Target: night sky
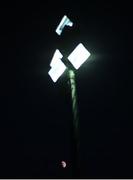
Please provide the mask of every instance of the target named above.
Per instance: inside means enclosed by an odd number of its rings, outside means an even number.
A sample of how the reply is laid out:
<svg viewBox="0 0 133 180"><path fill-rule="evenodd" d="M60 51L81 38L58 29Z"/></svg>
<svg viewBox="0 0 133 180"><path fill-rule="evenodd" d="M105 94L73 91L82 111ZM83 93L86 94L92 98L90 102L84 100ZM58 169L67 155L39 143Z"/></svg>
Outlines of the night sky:
<svg viewBox="0 0 133 180"><path fill-rule="evenodd" d="M132 29L131 5L127 1L118 3L111 1L59 1L54 2L50 1L20 1L14 2L5 2L0 6L1 14L1 57L2 61L1 72L2 81L1 82L1 93L2 105L0 121L0 178L66 178L73 177L73 155L72 151L73 147L72 130L72 114L70 90L67 81L67 76L65 72L55 84L51 79L48 74L50 68L49 64L54 53L57 48L67 57L80 42L90 51L91 57L76 72L76 76L78 103L80 123L80 178L126 178L133 177L133 140L132 95L132 72L131 68L132 54ZM65 28L60 38L55 32L56 27L65 13L75 25L71 28ZM61 163L63 159L67 164L66 168L62 168Z"/></svg>

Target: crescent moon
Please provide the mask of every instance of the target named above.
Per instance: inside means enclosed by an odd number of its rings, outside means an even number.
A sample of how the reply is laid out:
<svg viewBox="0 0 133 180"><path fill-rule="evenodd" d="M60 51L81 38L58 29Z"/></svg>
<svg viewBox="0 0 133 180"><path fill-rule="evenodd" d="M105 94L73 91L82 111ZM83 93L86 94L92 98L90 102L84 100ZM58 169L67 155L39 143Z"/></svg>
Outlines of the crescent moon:
<svg viewBox="0 0 133 180"><path fill-rule="evenodd" d="M65 168L66 166L66 162L65 161L61 161L62 167Z"/></svg>

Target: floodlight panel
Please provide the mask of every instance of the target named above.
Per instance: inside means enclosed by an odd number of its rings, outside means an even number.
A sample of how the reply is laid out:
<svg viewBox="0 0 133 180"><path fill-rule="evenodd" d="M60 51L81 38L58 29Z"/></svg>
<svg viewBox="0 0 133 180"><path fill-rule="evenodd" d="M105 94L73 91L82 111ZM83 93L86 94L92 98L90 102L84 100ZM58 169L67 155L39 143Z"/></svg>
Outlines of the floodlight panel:
<svg viewBox="0 0 133 180"><path fill-rule="evenodd" d="M65 26L69 26L72 27L73 26L73 22L71 21L70 20L66 15L64 15L59 25L58 25L56 29L56 33L59 35L61 35L62 32Z"/></svg>
<svg viewBox="0 0 133 180"><path fill-rule="evenodd" d="M66 16L65 17L64 25L72 27L73 26L73 22Z"/></svg>
<svg viewBox="0 0 133 180"><path fill-rule="evenodd" d="M52 67L48 73L53 81L56 82L61 75L63 74L66 69L66 67L62 61L61 60L57 60L59 61L53 66Z"/></svg>
<svg viewBox="0 0 133 180"><path fill-rule="evenodd" d="M59 59L62 59L63 55L61 53L57 48L56 50L51 61L50 65L51 67L55 66L55 65Z"/></svg>
<svg viewBox="0 0 133 180"><path fill-rule="evenodd" d="M75 68L76 69L77 69L87 60L90 55L89 51L84 47L82 43L80 43L68 57L68 59L72 64Z"/></svg>

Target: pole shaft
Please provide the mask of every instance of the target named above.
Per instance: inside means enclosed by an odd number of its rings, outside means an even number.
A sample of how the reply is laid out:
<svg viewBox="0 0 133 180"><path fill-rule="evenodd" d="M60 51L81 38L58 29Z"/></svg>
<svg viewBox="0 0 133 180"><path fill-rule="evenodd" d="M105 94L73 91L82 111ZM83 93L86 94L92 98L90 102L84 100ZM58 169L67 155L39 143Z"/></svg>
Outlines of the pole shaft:
<svg viewBox="0 0 133 180"><path fill-rule="evenodd" d="M76 87L75 74L73 70L69 70L69 77L71 89L72 106L73 114L73 123L74 137L75 151L77 152L73 152L76 154L74 154L75 158L76 174L77 176L79 172L79 120L78 111L77 96Z"/></svg>

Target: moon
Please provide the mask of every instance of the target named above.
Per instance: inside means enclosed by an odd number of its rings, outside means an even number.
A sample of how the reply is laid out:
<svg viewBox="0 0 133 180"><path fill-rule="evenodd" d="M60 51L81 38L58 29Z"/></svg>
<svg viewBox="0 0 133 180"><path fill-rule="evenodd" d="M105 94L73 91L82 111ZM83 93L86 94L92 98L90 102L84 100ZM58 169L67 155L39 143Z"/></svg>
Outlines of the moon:
<svg viewBox="0 0 133 180"><path fill-rule="evenodd" d="M66 162L65 161L61 161L61 164L63 168L66 168Z"/></svg>

